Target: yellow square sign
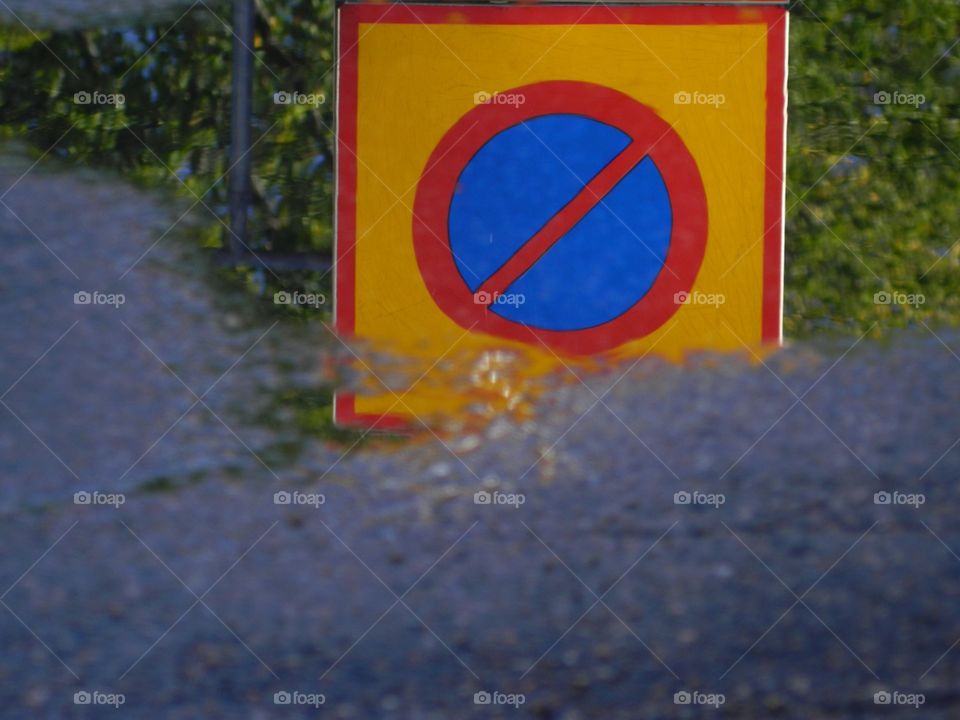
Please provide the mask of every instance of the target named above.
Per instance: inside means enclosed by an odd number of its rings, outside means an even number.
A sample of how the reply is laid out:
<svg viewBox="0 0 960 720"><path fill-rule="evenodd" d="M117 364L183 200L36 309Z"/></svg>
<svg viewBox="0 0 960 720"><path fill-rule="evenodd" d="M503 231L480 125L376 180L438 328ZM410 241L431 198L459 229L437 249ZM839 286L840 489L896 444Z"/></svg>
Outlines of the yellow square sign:
<svg viewBox="0 0 960 720"><path fill-rule="evenodd" d="M781 340L787 10L769 6L475 6L356 4L339 9L338 139L335 310L337 330L383 351L424 358L424 372L454 347L477 351L519 347L545 365L564 357L721 350ZM453 406L455 400L440 388L423 385L398 398L391 392L338 395L335 406L337 422L391 428Z"/></svg>

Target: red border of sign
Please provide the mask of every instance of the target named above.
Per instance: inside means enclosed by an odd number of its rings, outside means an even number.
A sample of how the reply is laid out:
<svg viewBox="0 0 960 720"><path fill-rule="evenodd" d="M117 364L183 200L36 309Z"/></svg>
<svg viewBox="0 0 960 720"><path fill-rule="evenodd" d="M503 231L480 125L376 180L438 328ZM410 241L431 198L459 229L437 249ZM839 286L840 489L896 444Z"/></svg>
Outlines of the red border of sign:
<svg viewBox="0 0 960 720"><path fill-rule="evenodd" d="M599 6L522 6L416 5L385 3L345 5L338 9L337 131L334 293L335 327L340 334L352 336L355 329L355 250L356 222L358 62L359 27L360 23L443 24L455 13L457 23L498 24L600 24L618 23L659 25L746 24L767 24L767 79L766 158L774 158L774 165L765 163L764 276L761 325L763 342L778 343L782 340L782 303L785 185L786 81L788 11L783 6ZM334 404L334 418L339 423L383 430L400 430L410 426L404 417L357 413L353 394L337 393Z"/></svg>
<svg viewBox="0 0 960 720"><path fill-rule="evenodd" d="M445 313L463 327L522 342L538 341L558 352L579 355L596 354L611 350L630 340L646 336L664 324L679 308L674 295L691 290L701 265L706 246L708 225L706 196L697 164L675 130L650 108L619 91L596 84L577 81L546 81L502 91L503 96L523 95L522 110L506 104L477 105L449 129L435 148L420 179L413 208L413 242L420 269L432 298ZM474 295L462 278L451 249L448 228L450 206L462 170L492 137L525 120L552 114L571 113L571 102L588 110L578 113L618 129L630 136L632 143L609 164L617 183L645 157L653 159L667 189L674 215L668 254L652 286L640 300L616 318L596 326L580 330L550 331L509 321L474 300ZM584 203L573 200L545 224L549 245L538 244L537 235L507 261L530 268L556 240L557 232L550 233L550 225L573 225L613 187L609 181L595 188L596 178L588 183ZM502 292L509 288L488 287L489 277L482 288ZM596 177L606 175L606 167Z"/></svg>

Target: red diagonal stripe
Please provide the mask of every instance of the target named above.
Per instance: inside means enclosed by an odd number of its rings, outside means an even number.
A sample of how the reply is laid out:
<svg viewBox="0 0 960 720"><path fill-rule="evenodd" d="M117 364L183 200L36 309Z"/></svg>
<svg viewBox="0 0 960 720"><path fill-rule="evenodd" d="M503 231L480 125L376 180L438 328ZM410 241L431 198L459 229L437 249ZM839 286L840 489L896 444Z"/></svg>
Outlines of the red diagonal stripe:
<svg viewBox="0 0 960 720"><path fill-rule="evenodd" d="M648 148L644 143L632 143L601 170L556 214L535 234L527 241L497 270L480 286L477 293L486 292L491 299L502 293L538 260L562 237L567 233L613 189L645 156Z"/></svg>

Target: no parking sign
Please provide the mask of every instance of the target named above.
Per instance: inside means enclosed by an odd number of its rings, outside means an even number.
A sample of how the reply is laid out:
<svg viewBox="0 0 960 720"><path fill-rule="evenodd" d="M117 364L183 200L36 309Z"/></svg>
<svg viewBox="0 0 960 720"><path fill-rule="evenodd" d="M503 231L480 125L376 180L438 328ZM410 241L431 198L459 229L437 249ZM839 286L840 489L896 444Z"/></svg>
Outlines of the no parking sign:
<svg viewBox="0 0 960 720"><path fill-rule="evenodd" d="M421 354L425 346L438 359L456 345L478 350L522 345L560 356L715 349L780 340L785 99L786 9L744 0L738 4L699 6L474 6L383 4L344 5L339 11L338 141L335 309L337 329L384 350ZM337 421L387 427L438 410L445 400L414 389L399 407L392 394L337 397Z"/></svg>

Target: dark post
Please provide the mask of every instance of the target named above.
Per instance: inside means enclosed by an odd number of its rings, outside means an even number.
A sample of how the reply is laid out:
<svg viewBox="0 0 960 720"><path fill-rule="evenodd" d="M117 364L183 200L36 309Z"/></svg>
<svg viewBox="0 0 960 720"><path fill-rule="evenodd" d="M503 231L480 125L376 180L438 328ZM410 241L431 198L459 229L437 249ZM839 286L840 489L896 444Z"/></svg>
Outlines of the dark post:
<svg viewBox="0 0 960 720"><path fill-rule="evenodd" d="M240 262L248 241L246 237L247 213L250 196L250 122L252 110L252 100L254 0L234 0L232 64L231 148L229 183L230 227L230 252L234 263Z"/></svg>

